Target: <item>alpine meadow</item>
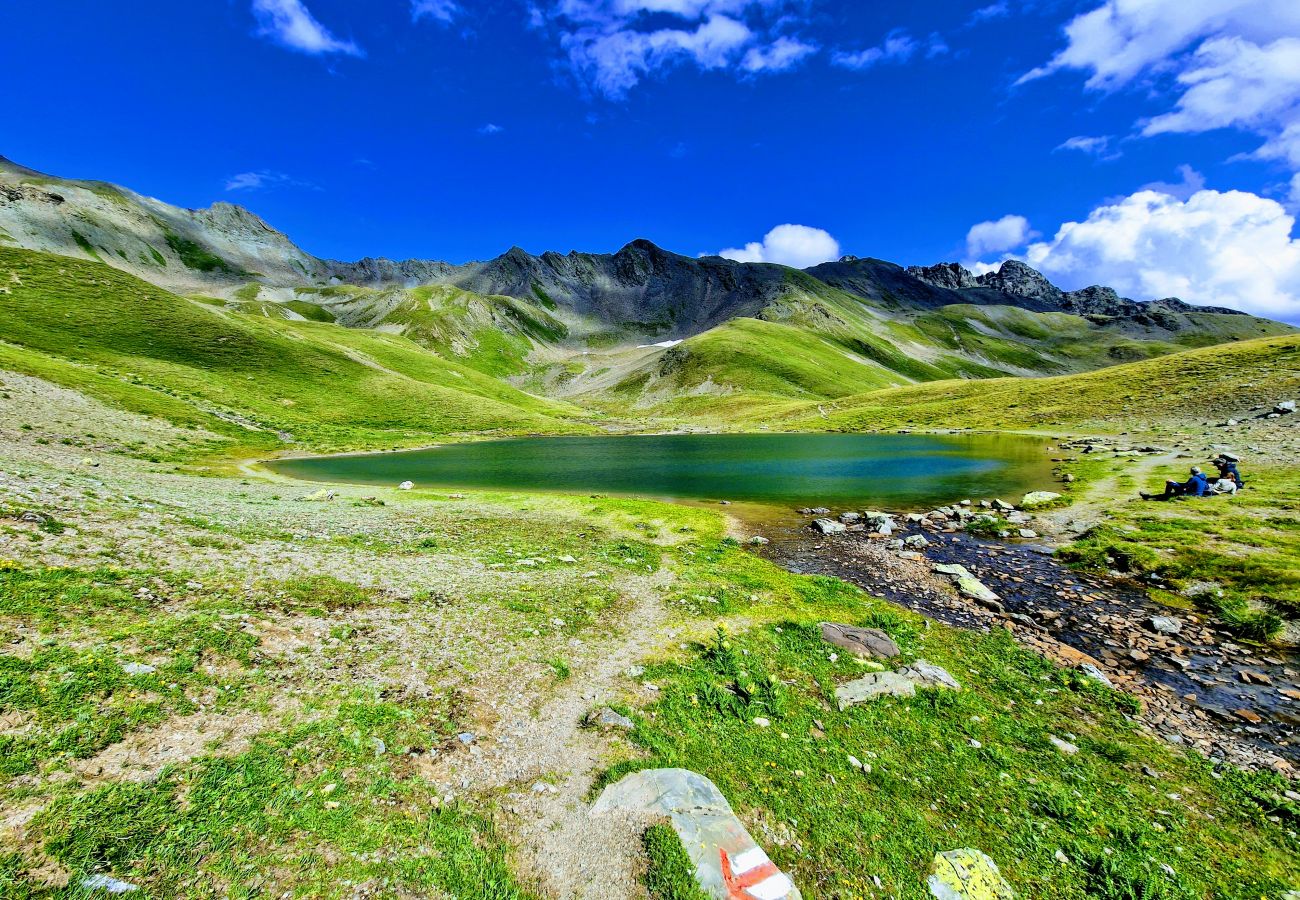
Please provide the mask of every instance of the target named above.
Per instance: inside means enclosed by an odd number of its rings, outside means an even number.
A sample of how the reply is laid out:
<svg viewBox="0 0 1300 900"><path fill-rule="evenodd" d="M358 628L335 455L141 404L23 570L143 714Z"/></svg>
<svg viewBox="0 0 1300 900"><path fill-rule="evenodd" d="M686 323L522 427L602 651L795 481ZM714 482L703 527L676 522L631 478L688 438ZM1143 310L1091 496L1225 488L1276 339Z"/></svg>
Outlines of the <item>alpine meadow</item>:
<svg viewBox="0 0 1300 900"><path fill-rule="evenodd" d="M336 0L264 0L94 9L59 1L0 12L15 85L0 164L0 897L546 900L1298 900L1300 892L1300 94L1300 12L1281 0L873 3L826 0L386 0L366 8Z"/></svg>

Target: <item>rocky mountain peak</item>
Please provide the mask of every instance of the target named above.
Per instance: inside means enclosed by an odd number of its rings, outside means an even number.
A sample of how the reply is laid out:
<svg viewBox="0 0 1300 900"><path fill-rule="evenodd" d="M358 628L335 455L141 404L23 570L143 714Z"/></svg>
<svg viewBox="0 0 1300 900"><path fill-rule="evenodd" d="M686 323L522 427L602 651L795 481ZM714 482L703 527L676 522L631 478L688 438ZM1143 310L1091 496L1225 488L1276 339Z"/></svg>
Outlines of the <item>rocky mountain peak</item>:
<svg viewBox="0 0 1300 900"><path fill-rule="evenodd" d="M976 278L978 285L995 289L1011 295L1058 303L1064 293L1036 269L1018 260L1010 259L1003 262L1000 268L995 272L989 272Z"/></svg>
<svg viewBox="0 0 1300 900"><path fill-rule="evenodd" d="M933 286L955 290L959 289L979 287L980 283L974 274L958 263L952 262L926 266L909 266L905 271L910 276Z"/></svg>

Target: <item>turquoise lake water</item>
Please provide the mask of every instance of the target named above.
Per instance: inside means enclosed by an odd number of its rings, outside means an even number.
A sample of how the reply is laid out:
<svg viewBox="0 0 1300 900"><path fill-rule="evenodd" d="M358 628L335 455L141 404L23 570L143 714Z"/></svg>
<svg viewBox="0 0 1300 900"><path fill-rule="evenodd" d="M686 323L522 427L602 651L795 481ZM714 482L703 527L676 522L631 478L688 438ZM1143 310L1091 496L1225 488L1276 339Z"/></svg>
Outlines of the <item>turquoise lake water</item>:
<svg viewBox="0 0 1300 900"><path fill-rule="evenodd" d="M394 486L409 479L419 488L530 490L614 494L684 500L727 500L768 505L845 507L868 505L913 508L962 499L1001 496L1016 500L1024 491L1051 487L1051 465L1042 440L1016 436L996 435L689 434L685 435L575 436L510 439L445 445L425 450L278 460L267 464L272 470L298 479Z"/></svg>

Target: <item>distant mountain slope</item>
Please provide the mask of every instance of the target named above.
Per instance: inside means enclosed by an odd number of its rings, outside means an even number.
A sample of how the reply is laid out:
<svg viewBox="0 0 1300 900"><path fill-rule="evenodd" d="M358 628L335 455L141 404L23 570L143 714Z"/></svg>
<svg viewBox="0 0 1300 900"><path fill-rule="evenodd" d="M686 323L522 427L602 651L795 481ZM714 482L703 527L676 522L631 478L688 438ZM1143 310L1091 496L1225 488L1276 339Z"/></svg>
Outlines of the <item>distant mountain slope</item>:
<svg viewBox="0 0 1300 900"><path fill-rule="evenodd" d="M1022 262L1008 261L998 271L976 276L956 264L905 268L882 260L848 257L805 270L676 254L639 239L612 253L530 254L517 247L492 260L455 265L437 261L369 259L348 263L315 258L249 211L223 202L203 210L183 210L106 183L52 178L0 159L0 246L11 245L99 261L178 293L220 298L228 311L287 321L311 320L405 336L446 359L491 376L509 378L519 387L605 409L625 407L671 414L682 409L733 408L743 396L763 401L835 399L875 387L945 379L1071 373L1218 343L1293 332L1288 326L1225 309L1191 306L1173 298L1140 304L1099 286L1066 293Z"/></svg>
<svg viewBox="0 0 1300 900"><path fill-rule="evenodd" d="M988 428L1099 427L1138 420L1147 425L1203 419L1218 421L1234 416L1267 413L1277 401L1300 395L1300 335L1293 334L1201 348L1090 372L1054 377L935 382L863 393L818 407L809 404L787 410L784 419L791 427L824 430L865 431L904 428L965 427Z"/></svg>
<svg viewBox="0 0 1300 900"><path fill-rule="evenodd" d="M98 263L30 251L0 248L0 367L46 378L133 410L225 433L248 445L281 447L297 439L319 448L412 444L449 434L469 432L550 432L587 430L574 406L528 395L496 379L431 354L403 337L318 323L240 314L200 300L182 298Z"/></svg>

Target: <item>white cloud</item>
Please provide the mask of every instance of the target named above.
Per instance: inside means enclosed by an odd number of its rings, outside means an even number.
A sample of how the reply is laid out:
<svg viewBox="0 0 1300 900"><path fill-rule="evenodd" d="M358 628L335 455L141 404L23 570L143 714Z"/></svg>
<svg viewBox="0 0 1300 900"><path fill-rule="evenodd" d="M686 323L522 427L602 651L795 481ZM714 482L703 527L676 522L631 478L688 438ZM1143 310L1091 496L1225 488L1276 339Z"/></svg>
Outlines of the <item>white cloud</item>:
<svg viewBox="0 0 1300 900"><path fill-rule="evenodd" d="M1300 42L1300 38L1283 38L1261 47L1237 36L1207 41L1198 48L1177 80L1185 89L1174 110L1149 120L1142 131L1147 135L1171 132L1199 132L1235 126L1253 130L1267 129L1272 123L1290 120L1300 121Z"/></svg>
<svg viewBox="0 0 1300 900"><path fill-rule="evenodd" d="M463 9L456 0L411 0L411 15L413 21L418 21L423 18L428 18L441 23L450 23L459 15L463 13Z"/></svg>
<svg viewBox="0 0 1300 900"><path fill-rule="evenodd" d="M530 28L553 30L572 70L585 85L611 99L620 99L646 77L676 65L691 64L702 70L730 70L744 74L787 71L817 51L817 46L781 32L802 23L798 17L779 14L789 5L778 0L548 0L528 7Z"/></svg>
<svg viewBox="0 0 1300 900"><path fill-rule="evenodd" d="M741 61L741 66L745 71L754 72L768 71L773 72L785 71L795 66L808 56L817 52L817 46L783 35L767 47L751 47Z"/></svg>
<svg viewBox="0 0 1300 900"><path fill-rule="evenodd" d="M1047 63L1023 75L1020 84L1067 68L1086 71L1088 88L1113 91L1142 79L1162 90L1170 73L1177 96L1172 110L1141 123L1142 134L1195 133L1230 127L1257 133L1266 139L1254 157L1283 160L1300 168L1300 33L1300 4L1294 0L1110 0L1070 21L1064 29L1068 44Z"/></svg>
<svg viewBox="0 0 1300 900"><path fill-rule="evenodd" d="M1289 206L1292 212L1300 211L1300 172L1292 177L1289 187Z"/></svg>
<svg viewBox="0 0 1300 900"><path fill-rule="evenodd" d="M795 224L782 224L770 230L761 242L750 242L742 248L730 248L719 251L716 255L740 262L762 262L775 263L802 269L840 257L840 245L826 230Z"/></svg>
<svg viewBox="0 0 1300 900"><path fill-rule="evenodd" d="M1121 155L1119 151L1112 149L1112 138L1108 136L1074 136L1069 138L1054 149L1059 150L1075 150L1105 160L1116 160Z"/></svg>
<svg viewBox="0 0 1300 900"><path fill-rule="evenodd" d="M1019 215L1006 215L999 219L981 222L971 227L966 236L967 253L972 259L981 255L1002 253L1022 246L1029 240L1038 234L1031 229L1027 219Z"/></svg>
<svg viewBox="0 0 1300 900"><path fill-rule="evenodd" d="M277 187L298 187L313 188L317 187L309 182L296 179L284 173L267 169L239 173L229 177L225 182L225 191L254 191L265 190Z"/></svg>
<svg viewBox="0 0 1300 900"><path fill-rule="evenodd" d="M910 59L917 52L918 44L906 31L897 29L890 32L882 44L857 51L838 51L832 55L832 62L839 67L857 70L865 69L880 63L893 62L902 63Z"/></svg>
<svg viewBox="0 0 1300 900"><path fill-rule="evenodd" d="M252 0L252 12L258 24L258 35L270 39L286 48L312 55L339 54L363 57L365 52L354 42L341 40L335 37L319 22L315 19L301 0Z"/></svg>
<svg viewBox="0 0 1300 900"><path fill-rule="evenodd" d="M1083 222L1065 222L1051 239L1031 244L1020 257L1067 290L1097 283L1114 287L1120 294L1142 300L1175 296L1193 303L1225 306L1289 321L1300 321L1300 242L1291 237L1294 220L1278 202L1248 192L1200 190L1183 200L1161 191L1143 190L1094 210Z"/></svg>
<svg viewBox="0 0 1300 900"><path fill-rule="evenodd" d="M968 21L968 26L1008 16L1010 12L1009 4L1005 0L1000 1L980 8L972 13Z"/></svg>
<svg viewBox="0 0 1300 900"><path fill-rule="evenodd" d="M481 135L488 136L499 134L505 131L504 127L489 122L477 129L477 133Z"/></svg>

